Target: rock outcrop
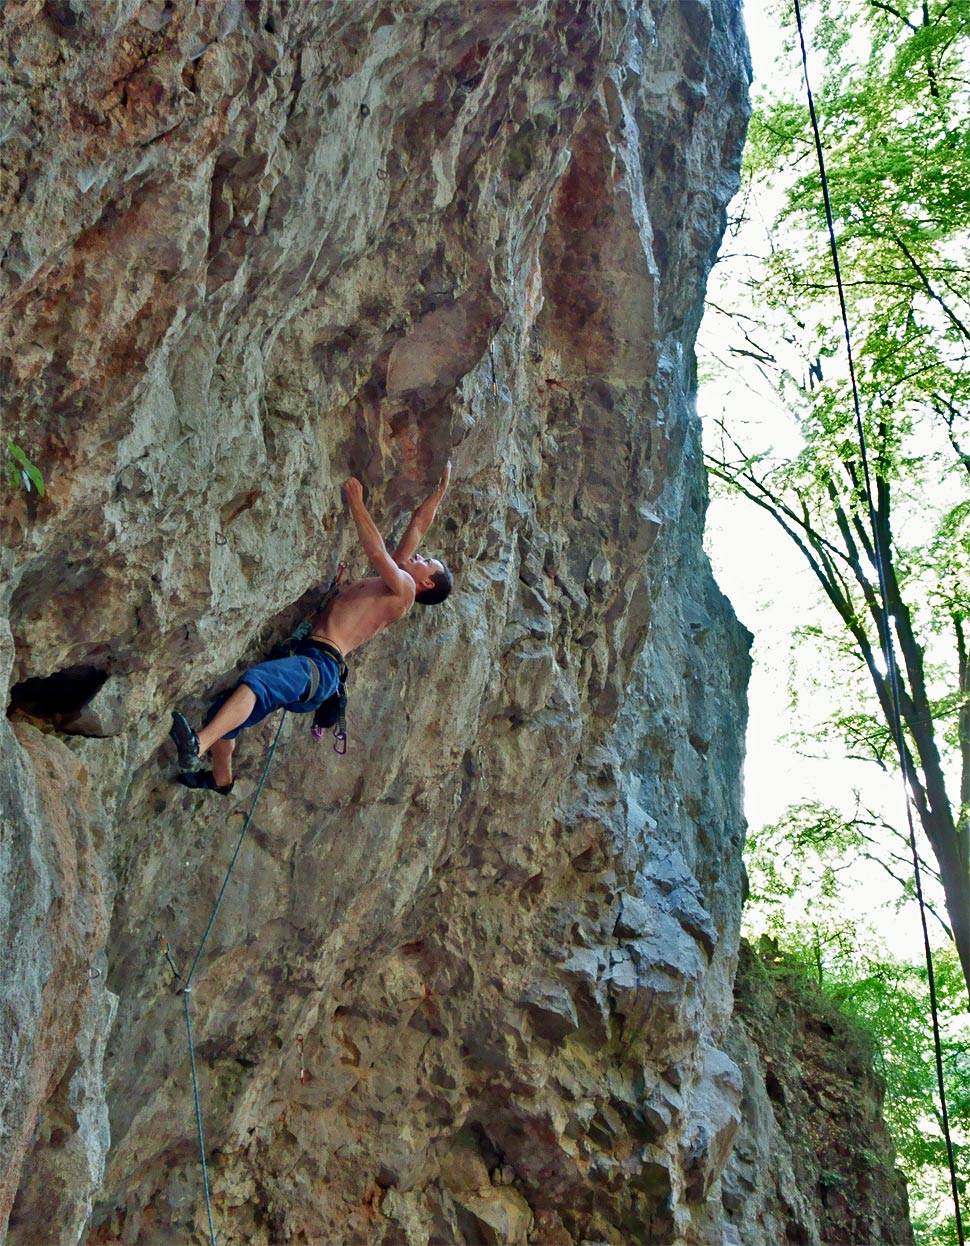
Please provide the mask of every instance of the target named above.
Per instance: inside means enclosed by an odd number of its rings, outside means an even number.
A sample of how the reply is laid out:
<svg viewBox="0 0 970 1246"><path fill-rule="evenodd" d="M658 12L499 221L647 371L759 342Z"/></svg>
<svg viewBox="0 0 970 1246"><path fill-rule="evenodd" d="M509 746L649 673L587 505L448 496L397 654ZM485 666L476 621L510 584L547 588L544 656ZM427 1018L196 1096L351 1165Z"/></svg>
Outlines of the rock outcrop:
<svg viewBox="0 0 970 1246"><path fill-rule="evenodd" d="M389 0L195 0L7 0L0 15L4 431L43 471L47 496L14 489L3 495L2 672L12 716L1 721L4 905L1 1218L13 1243L207 1241L183 1013L156 934L184 965L205 926L258 777L271 725L244 736L236 791L226 801L176 788L166 733L172 704L193 715L287 627L342 557L364 572L337 486L359 474L378 517L398 525L451 457L456 473L434 539L457 576L454 598L373 641L352 663L349 755L339 760L291 717L193 988L195 1041L219 1242L737 1242L720 1194L746 1091L727 1047L742 891L740 777L748 641L713 582L701 546L705 491L694 408L693 335L741 154L749 68L735 0ZM777 1223L767 1196L758 1222Z"/></svg>
<svg viewBox="0 0 970 1246"><path fill-rule="evenodd" d="M768 950L769 972L749 945L742 943L736 986L736 1013L726 1045L743 1075L742 1125L722 1183L722 1203L745 1246L759 1246L765 1240L803 1243L807 1246L853 1246L866 1242L911 1246L913 1241L905 1183L894 1165L895 1151L881 1115L885 1086L874 1072L872 1045L814 988L773 949Z"/></svg>

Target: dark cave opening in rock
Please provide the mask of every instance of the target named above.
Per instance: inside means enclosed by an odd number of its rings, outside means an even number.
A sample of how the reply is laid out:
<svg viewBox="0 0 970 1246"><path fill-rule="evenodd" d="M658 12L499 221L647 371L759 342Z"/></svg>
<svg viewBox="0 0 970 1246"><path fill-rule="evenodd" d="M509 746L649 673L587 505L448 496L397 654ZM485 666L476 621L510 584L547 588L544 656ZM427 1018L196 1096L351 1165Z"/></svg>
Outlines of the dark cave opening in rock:
<svg viewBox="0 0 970 1246"><path fill-rule="evenodd" d="M34 717L53 722L75 716L87 705L108 679L108 673L96 666L82 664L66 668L45 677L31 677L12 686L7 713L8 717L20 710Z"/></svg>

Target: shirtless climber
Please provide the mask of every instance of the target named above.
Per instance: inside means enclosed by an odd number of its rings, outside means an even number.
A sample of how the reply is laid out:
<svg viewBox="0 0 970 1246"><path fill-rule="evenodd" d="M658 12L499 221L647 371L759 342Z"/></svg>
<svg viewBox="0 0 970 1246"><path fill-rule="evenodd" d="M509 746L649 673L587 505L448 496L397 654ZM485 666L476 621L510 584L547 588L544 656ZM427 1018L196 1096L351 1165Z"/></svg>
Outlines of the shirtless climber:
<svg viewBox="0 0 970 1246"><path fill-rule="evenodd" d="M233 691L214 702L198 735L180 713L174 713L170 734L178 750L181 783L192 788L203 788L227 795L233 787L232 757L238 732L256 724L280 707L296 713L312 712L338 690L342 658L411 610L415 601L427 606L444 600L452 590L452 577L444 562L417 554L418 543L430 526L449 482L452 464L448 463L436 490L417 507L393 556L389 552L363 501L363 488L355 477L347 481L343 491L364 552L377 575L357 581L339 592L316 622L307 640L297 646L293 656L257 664L245 673ZM200 758L210 751L213 770L202 770ZM312 662L319 670L319 686L313 691Z"/></svg>

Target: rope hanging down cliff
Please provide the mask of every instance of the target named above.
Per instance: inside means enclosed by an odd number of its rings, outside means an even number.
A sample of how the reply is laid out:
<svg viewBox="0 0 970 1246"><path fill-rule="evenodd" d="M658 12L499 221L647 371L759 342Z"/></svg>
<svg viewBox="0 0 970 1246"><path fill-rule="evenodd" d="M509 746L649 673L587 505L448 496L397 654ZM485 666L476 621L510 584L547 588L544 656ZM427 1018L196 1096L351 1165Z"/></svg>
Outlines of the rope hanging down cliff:
<svg viewBox="0 0 970 1246"><path fill-rule="evenodd" d="M927 968L939 1098L941 1106L941 1121L947 1152L958 1242L960 1246L965 1244L958 1182L947 1105L935 977L922 884L922 879L909 794L906 782L905 748L902 723L900 681L887 601L887 580L886 563L888 555L874 509L867 440L862 415L852 348L848 316L819 124L811 86L801 8L798 0L793 0L808 104L819 171L834 274L837 288L844 336L867 504L880 592L880 639L887 671L892 713L892 730L904 787L904 797L916 892L921 919L924 953Z"/></svg>
<svg viewBox="0 0 970 1246"><path fill-rule="evenodd" d="M193 980L251 823L278 746L287 713L285 708L281 714L275 735L267 755L260 778L231 859L202 937L187 975L183 977L173 959L168 941L160 932L156 936L166 961L178 983L177 993L182 994L204 1194L211 1246L216 1246L216 1237L213 1223L200 1098L194 1048L190 1003ZM341 562L317 608L274 652L282 655L292 653L309 634L315 621L336 594L345 566ZM325 725L335 725L334 751L341 755L345 754L347 735L344 715L346 700L341 680L336 717ZM316 724L312 730L317 739L322 733L322 728Z"/></svg>
<svg viewBox="0 0 970 1246"><path fill-rule="evenodd" d="M437 488L417 506L393 555L389 553L365 503L362 483L354 477L345 482L344 493L363 550L376 573L336 595L344 564L340 566L318 608L287 642L295 654L251 667L233 692L213 706L206 724L198 735L180 713L174 712L171 736L177 748L183 779L201 771L201 754L227 743L218 761L230 771L228 783L212 774L212 789L227 796L232 787L230 762L235 736L282 707L282 714L245 822L207 925L187 975L181 976L163 934L157 936L166 960L179 985L183 1000L210 1244L216 1246L192 1029L190 1002L192 983L270 769L287 712L305 713L314 708L316 697L307 698L307 684L314 685L314 674L299 663L316 661L321 650L330 668L328 676L330 695L324 698L322 684L316 685L320 696L315 726L336 726L335 752L346 753L344 680L347 674L342 654L355 649L409 611L416 601L426 607L446 600L452 589L452 578L444 562L417 554L417 547L430 526L450 480L451 464L447 461ZM189 782L188 787L211 786Z"/></svg>
<svg viewBox="0 0 970 1246"><path fill-rule="evenodd" d="M191 1021L190 1000L193 979L247 833L276 752L286 717L285 709L281 714L277 729L266 758L261 776L221 887L187 975L183 977L172 958L167 939L160 933L156 936L166 960L179 984L176 992L182 995L190 1064L204 1194L211 1246L216 1246L216 1237L212 1218L211 1201L205 1152L204 1135Z"/></svg>

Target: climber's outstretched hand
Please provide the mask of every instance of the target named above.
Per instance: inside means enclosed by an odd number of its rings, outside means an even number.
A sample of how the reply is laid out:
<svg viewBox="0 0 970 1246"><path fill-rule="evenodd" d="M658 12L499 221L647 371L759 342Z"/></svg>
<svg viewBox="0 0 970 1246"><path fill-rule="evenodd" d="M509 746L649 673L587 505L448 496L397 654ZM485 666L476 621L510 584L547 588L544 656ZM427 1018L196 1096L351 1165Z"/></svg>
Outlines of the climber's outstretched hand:
<svg viewBox="0 0 970 1246"><path fill-rule="evenodd" d="M444 470L440 479L438 487L433 495L440 501L447 489L450 481L452 466L450 460L446 464Z"/></svg>
<svg viewBox="0 0 970 1246"><path fill-rule="evenodd" d="M422 531L426 531L431 524L437 509L446 491L450 481L451 469L451 464L448 460L436 489L424 499L414 512L414 516L419 519L422 526Z"/></svg>
<svg viewBox="0 0 970 1246"><path fill-rule="evenodd" d="M413 513L407 528L394 554L394 561L402 562L412 557L416 551L420 541L432 524L438 507L449 485L451 473L451 462L447 461L445 467L436 489L423 500Z"/></svg>
<svg viewBox="0 0 970 1246"><path fill-rule="evenodd" d="M364 508L363 493L363 487L360 481L356 478L352 477L346 481L343 487L344 496L349 508L353 511L357 508Z"/></svg>

